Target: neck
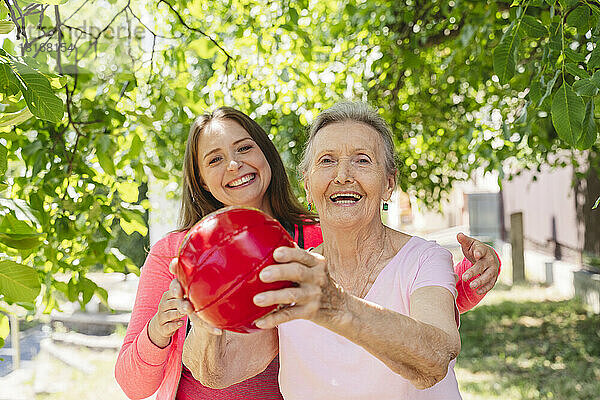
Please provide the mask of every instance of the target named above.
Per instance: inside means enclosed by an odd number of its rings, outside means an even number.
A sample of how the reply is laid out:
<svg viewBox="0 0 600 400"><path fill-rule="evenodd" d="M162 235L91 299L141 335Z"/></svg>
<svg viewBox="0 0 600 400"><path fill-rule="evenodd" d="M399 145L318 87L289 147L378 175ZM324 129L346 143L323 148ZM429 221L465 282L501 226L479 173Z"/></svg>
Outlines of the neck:
<svg viewBox="0 0 600 400"><path fill-rule="evenodd" d="M342 228L340 229L331 227L325 222L321 221L321 225L324 241L322 247L322 253L327 259L329 272L335 280L343 275L351 279L363 275L377 266L372 263L377 263L383 259L382 255L382 251L385 247L386 228L379 218L375 218L369 223L356 227Z"/></svg>

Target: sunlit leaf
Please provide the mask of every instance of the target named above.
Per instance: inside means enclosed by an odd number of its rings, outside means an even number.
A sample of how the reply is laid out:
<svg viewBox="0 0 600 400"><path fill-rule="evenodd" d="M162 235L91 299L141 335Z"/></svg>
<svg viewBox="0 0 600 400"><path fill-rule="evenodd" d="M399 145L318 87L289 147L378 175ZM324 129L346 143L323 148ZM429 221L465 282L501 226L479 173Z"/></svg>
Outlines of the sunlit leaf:
<svg viewBox="0 0 600 400"><path fill-rule="evenodd" d="M7 163L8 151L5 146L0 143L0 179L4 175L7 169Z"/></svg>
<svg viewBox="0 0 600 400"><path fill-rule="evenodd" d="M124 232L130 235L135 231L139 232L143 236L147 235L148 229L146 223L141 215L137 212L130 210L122 209L123 216L119 220L120 225Z"/></svg>
<svg viewBox="0 0 600 400"><path fill-rule="evenodd" d="M30 119L33 115L29 109L26 107L21 110L13 113L9 113L1 114L0 112L0 127L4 127L18 125Z"/></svg>
<svg viewBox="0 0 600 400"><path fill-rule="evenodd" d="M11 303L19 301L28 302L34 301L40 291L41 286L37 272L32 267L7 260L0 260L0 294L4 295L4 300Z"/></svg>
<svg viewBox="0 0 600 400"><path fill-rule="evenodd" d="M8 316L4 314L0 314L0 337L1 339L5 339L9 335L10 331L9 317Z"/></svg>
<svg viewBox="0 0 600 400"><path fill-rule="evenodd" d="M14 23L11 21L4 20L0 21L0 34L7 34L11 32L15 27Z"/></svg>
<svg viewBox="0 0 600 400"><path fill-rule="evenodd" d="M122 200L129 203L133 203L137 202L138 198L138 184L134 182L118 182L116 185L118 193Z"/></svg>
<svg viewBox="0 0 600 400"><path fill-rule="evenodd" d="M20 63L16 63L15 66L17 73L21 79L21 90L28 107L33 115L40 119L46 120L52 122L58 122L62 120L65 108L62 100L55 95L47 78L43 75L25 64Z"/></svg>

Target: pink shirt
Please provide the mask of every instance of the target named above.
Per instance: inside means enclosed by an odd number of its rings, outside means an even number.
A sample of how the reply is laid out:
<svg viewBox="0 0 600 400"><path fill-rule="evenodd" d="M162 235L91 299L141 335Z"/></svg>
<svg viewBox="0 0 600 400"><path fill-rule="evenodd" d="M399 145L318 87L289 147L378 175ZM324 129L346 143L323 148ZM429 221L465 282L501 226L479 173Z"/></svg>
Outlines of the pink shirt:
<svg viewBox="0 0 600 400"><path fill-rule="evenodd" d="M385 364L362 348L341 336L306 320L294 320L279 326L280 365L279 381L281 392L286 400L379 399L409 399L413 400L436 399L453 400L461 398L453 368L456 361L450 363L446 377L433 387L425 390L418 390L407 380L390 370ZM455 273L452 266L452 257L450 253L435 243L413 236L380 273L364 299L405 315L409 315L410 307L409 297L416 289L427 286L440 286L449 290L456 298Z"/></svg>

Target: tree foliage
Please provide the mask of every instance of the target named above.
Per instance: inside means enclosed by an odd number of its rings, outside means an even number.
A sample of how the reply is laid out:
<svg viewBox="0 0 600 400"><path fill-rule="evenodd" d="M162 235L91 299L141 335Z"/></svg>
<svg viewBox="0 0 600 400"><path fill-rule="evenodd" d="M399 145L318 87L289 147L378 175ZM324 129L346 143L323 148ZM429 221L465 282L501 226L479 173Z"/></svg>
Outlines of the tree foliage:
<svg viewBox="0 0 600 400"><path fill-rule="evenodd" d="M366 100L378 108L391 125L400 162L399 186L430 206L438 204L456 181L468 179L474 170L508 172L581 160L587 154L599 154L595 113L600 83L600 48L600 5L594 1L495 1L487 0L417 1L264 1L232 0L215 2L172 0L149 2L115 0L27 1L8 0L0 4L0 34L6 34L0 55L0 251L13 268L17 263L36 272L43 291L43 304L48 310L56 306L57 293L83 305L95 294L106 300L106 292L85 276L91 270L136 271L140 257L126 243L131 234L147 235L147 185L150 179L178 182L187 131L196 116L219 105L233 105L248 113L268 131L283 157L299 197L303 195L295 170L305 137L305 127L319 111L344 98ZM588 153L570 152L571 148L588 149ZM62 273L69 281L56 279ZM4 301L32 301L9 298Z"/></svg>

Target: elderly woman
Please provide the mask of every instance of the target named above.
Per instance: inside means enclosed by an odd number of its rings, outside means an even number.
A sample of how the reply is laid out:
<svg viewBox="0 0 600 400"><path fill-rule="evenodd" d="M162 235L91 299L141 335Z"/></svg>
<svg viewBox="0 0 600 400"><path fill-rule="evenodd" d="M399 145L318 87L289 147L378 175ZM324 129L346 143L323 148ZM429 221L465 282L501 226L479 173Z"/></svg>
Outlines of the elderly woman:
<svg viewBox="0 0 600 400"><path fill-rule="evenodd" d="M341 103L318 116L310 132L304 159L301 165L308 200L313 202L319 215L324 243L309 253L297 248L278 248L274 259L281 264L266 267L259 275L264 282L290 280L299 284L295 287L255 295L254 302L262 306L277 304L290 305L258 320L257 325L265 330L278 326L280 358L280 388L285 399L461 399L453 367L461 348L455 299L455 276L450 253L435 243L396 231L382 224L380 212L382 202L388 201L395 187L395 168L390 130L379 115L363 104Z"/></svg>

